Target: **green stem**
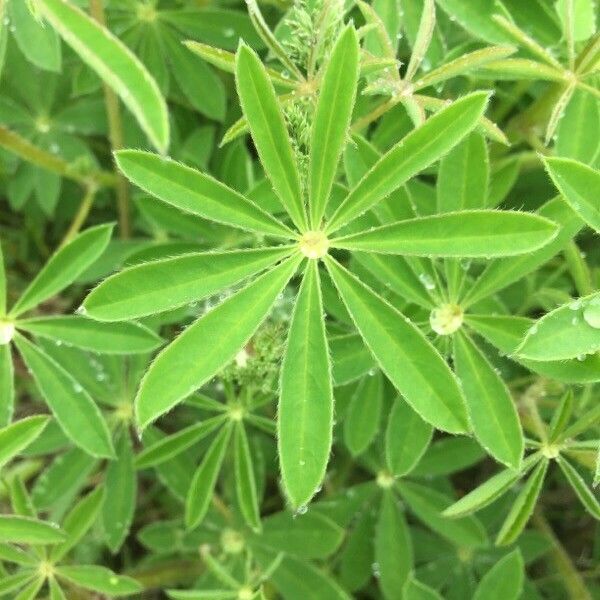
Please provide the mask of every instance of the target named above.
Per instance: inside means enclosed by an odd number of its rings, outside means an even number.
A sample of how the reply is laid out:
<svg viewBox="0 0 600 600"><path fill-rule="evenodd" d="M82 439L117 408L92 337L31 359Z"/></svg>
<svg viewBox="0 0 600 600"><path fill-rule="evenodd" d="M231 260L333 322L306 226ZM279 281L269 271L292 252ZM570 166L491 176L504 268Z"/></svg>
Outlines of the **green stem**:
<svg viewBox="0 0 600 600"><path fill-rule="evenodd" d="M91 183L103 187L115 185L116 179L113 174L98 170L87 174L76 171L69 162L36 146L15 132L10 130L4 126L0 126L0 146L8 150L23 159L33 164L77 182L87 187Z"/></svg>
<svg viewBox="0 0 600 600"><path fill-rule="evenodd" d="M91 210L97 189L95 185L89 185L87 188L78 210L70 226L62 240L59 247L62 247L74 238L77 233L79 232Z"/></svg>
<svg viewBox="0 0 600 600"><path fill-rule="evenodd" d="M580 600L592 600L592 597L585 584L580 574L576 569L568 555L540 510L536 510L532 518L532 522L536 528L550 540L553 546L550 555L555 565L561 576L562 581L569 595L569 598Z"/></svg>
<svg viewBox="0 0 600 600"><path fill-rule="evenodd" d="M582 254L575 242L571 241L565 248L563 252L571 277L580 296L584 296L593 293L593 288L591 274Z"/></svg>
<svg viewBox="0 0 600 600"><path fill-rule="evenodd" d="M108 120L110 141L113 152L123 148L124 142L123 130L121 114L118 97L112 89L107 84L103 84L105 104ZM122 239L128 239L131 233L130 216L129 184L124 176L115 169L117 203L119 226ZM90 14L98 23L105 27L106 23L104 11L103 0L90 0Z"/></svg>

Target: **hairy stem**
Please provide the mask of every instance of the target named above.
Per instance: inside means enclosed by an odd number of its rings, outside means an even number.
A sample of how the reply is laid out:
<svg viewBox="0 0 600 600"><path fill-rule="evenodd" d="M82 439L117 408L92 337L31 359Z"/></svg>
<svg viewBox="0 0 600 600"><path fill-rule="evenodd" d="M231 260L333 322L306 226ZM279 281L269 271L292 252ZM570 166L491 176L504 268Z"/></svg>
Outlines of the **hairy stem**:
<svg viewBox="0 0 600 600"><path fill-rule="evenodd" d="M8 150L23 159L33 164L77 182L87 187L92 183L98 186L111 186L115 185L116 179L114 175L100 170L85 174L74 169L70 163L63 159L36 146L15 132L5 127L0 126L0 146Z"/></svg>

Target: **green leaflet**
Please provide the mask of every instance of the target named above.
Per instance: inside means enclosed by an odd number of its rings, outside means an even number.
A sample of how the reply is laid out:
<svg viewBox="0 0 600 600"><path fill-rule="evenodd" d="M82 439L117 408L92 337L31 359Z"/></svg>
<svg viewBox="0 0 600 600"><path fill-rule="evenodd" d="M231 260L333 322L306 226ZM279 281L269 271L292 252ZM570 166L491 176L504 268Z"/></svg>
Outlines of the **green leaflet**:
<svg viewBox="0 0 600 600"><path fill-rule="evenodd" d="M489 161L486 142L482 134L478 132L472 132L460 143L456 146L441 160L436 188L437 192L437 204L438 212L442 213L472 209L486 208L489 173Z"/></svg>
<svg viewBox="0 0 600 600"><path fill-rule="evenodd" d="M235 73L235 54L228 51L195 41L187 40L183 43L187 48L204 59L207 62L226 72L233 74ZM266 68L268 74L270 79L274 85L288 90L292 90L296 88L297 82L292 79L285 79L277 70Z"/></svg>
<svg viewBox="0 0 600 600"><path fill-rule="evenodd" d="M58 455L36 480L32 490L32 499L37 510L48 510L64 499L73 496L85 486L86 482L99 461L80 449L75 447L62 454Z"/></svg>
<svg viewBox="0 0 600 600"><path fill-rule="evenodd" d="M49 583L49 589L50 595L49 600L67 600L66 596L58 583L55 579L51 579Z"/></svg>
<svg viewBox="0 0 600 600"><path fill-rule="evenodd" d="M0 581L0 594L5 595L11 592L15 592L33 580L37 581L38 579L34 571L18 571L15 573L3 577Z"/></svg>
<svg viewBox="0 0 600 600"><path fill-rule="evenodd" d="M600 504L593 493L586 484L575 468L562 456L558 456L557 461L563 473L584 507L595 519L600 520Z"/></svg>
<svg viewBox="0 0 600 600"><path fill-rule="evenodd" d="M373 575L372 563L373 557L373 549L371 543L365 543L365 540L375 540L375 527L376 517L368 510L364 510L361 514L356 516L352 529L348 532L345 544L340 559L340 582L351 592L358 590L365 586Z"/></svg>
<svg viewBox="0 0 600 600"><path fill-rule="evenodd" d="M512 41L506 35L502 28L493 20L489 18L497 8L493 0L437 0L440 7L456 22L474 36L478 37L489 43L502 43L506 41Z"/></svg>
<svg viewBox="0 0 600 600"><path fill-rule="evenodd" d="M357 328L384 372L416 412L425 420L440 429L455 433L466 432L469 427L464 399L457 382L446 363L417 327L386 301L380 297L332 259L328 258L326 262L327 268Z"/></svg>
<svg viewBox="0 0 600 600"><path fill-rule="evenodd" d="M44 522L33 518L9 515L0 515L0 543L7 543L39 545L53 544L62 542L65 538L65 533L59 527L52 523Z"/></svg>
<svg viewBox="0 0 600 600"><path fill-rule="evenodd" d="M138 593L143 589L140 583L130 577L117 575L109 569L104 567L90 565L58 566L56 572L58 579L64 579L86 589L112 596L126 596Z"/></svg>
<svg viewBox="0 0 600 600"><path fill-rule="evenodd" d="M146 447L146 448L136 455L135 462L136 469L143 469L159 465L178 455L211 433L217 428L225 423L227 417L223 416L217 416L198 423L193 424L169 436L162 438Z"/></svg>
<svg viewBox="0 0 600 600"><path fill-rule="evenodd" d="M383 398L383 382L381 373L371 373L361 381L352 397L344 423L344 439L347 446L353 456L357 456L367 449L378 433L381 417Z"/></svg>
<svg viewBox="0 0 600 600"><path fill-rule="evenodd" d="M538 361L547 361L571 359L594 353L600 348L600 291L596 293L574 300L546 314L529 329L522 343L515 351L517 358L522 358Z"/></svg>
<svg viewBox="0 0 600 600"><path fill-rule="evenodd" d="M404 480L399 480L397 486L403 499L414 514L430 528L444 538L458 546L473 548L488 545L487 535L484 526L474 517L467 516L456 520L449 520L442 514L452 501L446 495L436 491L427 486Z"/></svg>
<svg viewBox="0 0 600 600"><path fill-rule="evenodd" d="M98 487L88 494L73 507L63 520L63 528L66 534L66 539L58 545L54 546L50 554L50 558L54 561L58 562L74 547L75 547L95 522L104 501L104 491L103 487Z"/></svg>
<svg viewBox="0 0 600 600"><path fill-rule="evenodd" d="M413 566L413 553L411 537L404 515L400 508L398 500L392 490L384 490L375 533L375 574L379 580L379 584L386 598L392 600L402 597L402 591L405 583Z"/></svg>
<svg viewBox="0 0 600 600"><path fill-rule="evenodd" d="M123 150L115 153L116 162L120 169L131 182L161 200L186 212L211 220L243 229L277 237L290 238L294 237L294 233L242 195L208 175L170 159L164 158L156 154L135 150Z"/></svg>
<svg viewBox="0 0 600 600"><path fill-rule="evenodd" d="M257 273L289 255L291 250L285 247L221 252L204 252L163 259L130 267L106 279L89 294L83 305L87 315L102 321L111 321L137 318L176 308L187 303L195 302L236 284L246 278Z"/></svg>
<svg viewBox="0 0 600 600"><path fill-rule="evenodd" d="M568 383L592 383L600 380L600 356L596 353L570 360L542 361L525 360L513 354L534 322L528 318L508 316L495 316L467 315L464 322L467 324L503 353L518 361L533 371L541 374Z"/></svg>
<svg viewBox="0 0 600 600"><path fill-rule="evenodd" d="M546 168L555 185L572 209L578 213L585 222L597 232L600 233L600 200L597 193L600 188L600 172L584 164L571 159L557 158L548 158L543 161Z"/></svg>
<svg viewBox="0 0 600 600"><path fill-rule="evenodd" d="M393 254L453 257L484 257L507 256L534 251L548 243L556 236L558 229L554 223L537 215L510 211L471 210L406 220L331 240L331 246L345 249Z"/></svg>
<svg viewBox="0 0 600 600"><path fill-rule="evenodd" d="M303 514L295 514L289 511L282 511L269 516L263 521L263 533L253 535L253 545L258 545L304 558L323 559L333 554L340 546L344 538L344 529L329 518L315 511L311 510Z"/></svg>
<svg viewBox="0 0 600 600"><path fill-rule="evenodd" d="M548 467L548 460L544 458L540 461L512 504L511 509L502 526L496 538L496 545L501 546L508 545L514 542L520 535L527 523L533 511L542 487Z"/></svg>
<svg viewBox="0 0 600 600"><path fill-rule="evenodd" d="M44 16L81 59L86 63L116 92L138 121L142 129L159 152L165 153L169 145L169 126L167 106L155 81L137 57L117 38L105 27L100 25L82 11L65 0L41 0L35 4Z"/></svg>
<svg viewBox="0 0 600 600"><path fill-rule="evenodd" d="M302 258L294 255L272 269L204 315L182 333L158 355L144 376L135 401L136 416L138 427L142 429L200 387L224 366L230 362L251 337L266 317L276 299L295 272ZM210 345L206 346L206 340L213 340Z"/></svg>
<svg viewBox="0 0 600 600"><path fill-rule="evenodd" d="M495 475L443 511L443 515L447 517L456 518L471 514L487 506L500 497L507 491L533 467L540 461L541 454L532 454L523 460L520 471L516 472L512 469L507 469L500 472Z"/></svg>
<svg viewBox="0 0 600 600"><path fill-rule="evenodd" d="M164 45L171 64L171 73L188 100L196 110L210 118L222 122L225 118L227 99L224 85L222 81L209 66L188 51L175 34L165 28L161 36L161 41Z"/></svg>
<svg viewBox="0 0 600 600"><path fill-rule="evenodd" d="M47 416L39 415L25 418L24 418L0 429L0 468L21 452L40 435L48 423L49 419Z"/></svg>
<svg viewBox="0 0 600 600"><path fill-rule="evenodd" d="M401 476L411 472L418 463L429 445L434 429L427 423L405 402L400 398L396 398L388 419L385 435L385 454L387 466L394 476Z"/></svg>
<svg viewBox="0 0 600 600"><path fill-rule="evenodd" d="M407 135L382 157L376 163L357 184L331 217L326 230L330 233L336 231L372 207L409 179L437 160L454 146L475 127L487 104L488 94L478 92L468 95L442 110L427 120L424 124Z"/></svg>
<svg viewBox="0 0 600 600"><path fill-rule="evenodd" d="M255 53L247 45L241 45L236 56L236 85L240 102L265 172L281 202L298 228L302 230L308 227L301 189L300 179L290 140L274 88L262 63Z"/></svg>
<svg viewBox="0 0 600 600"><path fill-rule="evenodd" d="M232 423L223 426L215 437L205 454L201 463L195 473L188 491L185 504L185 524L188 529L195 528L203 519L209 508L218 476L232 432Z"/></svg>
<svg viewBox="0 0 600 600"><path fill-rule="evenodd" d="M351 600L351 596L341 588L334 578L322 569L310 563L285 554L280 564L270 577L270 581L282 595L290 600ZM266 570L275 557L275 553L254 549L254 557L262 568Z"/></svg>
<svg viewBox="0 0 600 600"><path fill-rule="evenodd" d="M260 531L261 525L258 496L252 457L244 425L241 421L235 424L234 439L234 467L236 486L236 493L239 506L246 523L256 531Z"/></svg>
<svg viewBox="0 0 600 600"><path fill-rule="evenodd" d="M37 336L53 339L58 343L63 343L99 353L114 354L132 354L149 352L157 348L164 341L151 330L141 325L134 323L117 323L105 324L81 317L75 316L54 316L52 317L39 317L18 321L18 328Z"/></svg>
<svg viewBox="0 0 600 600"><path fill-rule="evenodd" d="M137 494L137 475L135 471L133 452L129 432L126 428L120 435L116 445L116 459L110 462L106 471L104 485L106 496L102 510L102 521L104 532L104 538L109 549L114 554L119 550L129 532L133 519Z"/></svg>
<svg viewBox="0 0 600 600"><path fill-rule="evenodd" d="M323 314L323 309L317 261L311 260L308 264L296 302L289 331L287 345L281 369L281 386L278 414L278 445L282 478L286 494L295 508L307 503L316 492L324 477L332 441L333 413L333 400L331 374Z"/></svg>
<svg viewBox="0 0 600 600"><path fill-rule="evenodd" d="M15 317L31 309L59 292L75 281L80 274L99 258L108 245L114 225L110 224L90 228L78 235L54 254L26 289L11 310L10 315Z"/></svg>
<svg viewBox="0 0 600 600"><path fill-rule="evenodd" d="M114 452L108 428L99 409L90 396L72 376L39 348L18 334L15 340L17 347L46 402L66 435L78 446L92 456L99 457L114 457Z"/></svg>
<svg viewBox="0 0 600 600"><path fill-rule="evenodd" d="M337 171L339 160L346 141L355 100L359 71L359 44L355 28L348 25L338 39L334 47L329 61L325 69L319 93L315 115L312 124L309 172L309 202L311 228L319 229L323 217Z"/></svg>
<svg viewBox="0 0 600 600"><path fill-rule="evenodd" d="M26 2L13 2L7 2L8 16L13 23L12 32L19 47L28 60L41 69L60 72L62 62L60 40L54 30L44 26L35 18Z"/></svg>
<svg viewBox="0 0 600 600"><path fill-rule="evenodd" d="M430 445L416 466L411 472L414 476L427 477L434 477L442 475L449 475L461 471L478 463L486 456L485 452L473 438L463 437L446 437L438 440Z"/></svg>
<svg viewBox="0 0 600 600"><path fill-rule="evenodd" d="M560 229L554 239L537 251L516 257L511 257L491 262L466 293L461 305L465 307L489 295L506 287L537 268L546 262L566 246L582 227L582 222L575 212L563 201L559 199L554 199L542 206L537 214L559 225Z"/></svg>
<svg viewBox="0 0 600 600"><path fill-rule="evenodd" d="M431 588L411 577L406 582L403 591L403 600L442 600L442 597L432 588Z"/></svg>
<svg viewBox="0 0 600 600"><path fill-rule="evenodd" d="M354 381L365 375L376 366L376 362L358 334L348 334L329 338L329 346L332 362L332 373L334 386L340 386Z"/></svg>
<svg viewBox="0 0 600 600"><path fill-rule="evenodd" d="M485 356L468 335L459 331L454 336L454 360L456 372L461 382L475 436L486 450L500 462L516 470L520 468L524 447L523 433L514 402L506 385Z"/></svg>
<svg viewBox="0 0 600 600"><path fill-rule="evenodd" d="M523 590L524 578L524 563L521 551L517 548L498 561L484 576L475 590L474 600L518 600L521 596Z"/></svg>

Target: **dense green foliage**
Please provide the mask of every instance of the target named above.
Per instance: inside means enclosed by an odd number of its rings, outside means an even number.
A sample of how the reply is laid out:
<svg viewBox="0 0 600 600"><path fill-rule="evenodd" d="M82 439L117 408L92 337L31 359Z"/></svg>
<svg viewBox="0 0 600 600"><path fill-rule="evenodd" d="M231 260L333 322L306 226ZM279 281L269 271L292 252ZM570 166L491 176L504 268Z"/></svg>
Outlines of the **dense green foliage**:
<svg viewBox="0 0 600 600"><path fill-rule="evenodd" d="M305 0L211 4L198 0L0 0L0 596L17 600L114 598L342 600L346 599L435 600L600 599L600 245L600 38L596 0Z"/></svg>

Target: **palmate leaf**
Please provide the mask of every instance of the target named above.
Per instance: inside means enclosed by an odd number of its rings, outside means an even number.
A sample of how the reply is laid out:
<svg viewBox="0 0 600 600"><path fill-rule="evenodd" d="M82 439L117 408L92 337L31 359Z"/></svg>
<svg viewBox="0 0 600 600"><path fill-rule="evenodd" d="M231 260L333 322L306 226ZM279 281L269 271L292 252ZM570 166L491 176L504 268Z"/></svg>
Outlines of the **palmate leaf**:
<svg viewBox="0 0 600 600"><path fill-rule="evenodd" d="M332 379L325 331L319 275L316 261L311 260L307 267L294 309L281 371L281 387L278 414L278 443L281 473L285 491L292 505L296 508L308 502L316 492L324 476L332 442L333 409Z"/></svg>
<svg viewBox="0 0 600 600"><path fill-rule="evenodd" d="M354 105L359 71L359 45L355 29L349 25L339 37L335 45L325 71L319 93L315 115L312 125L309 172L309 202L311 227L319 228L336 174L339 161L346 139Z"/></svg>
<svg viewBox="0 0 600 600"><path fill-rule="evenodd" d="M440 429L454 433L465 433L469 428L464 398L456 380L446 363L417 327L392 306L331 258L327 258L326 266L359 332L386 375L416 412L426 421Z"/></svg>
<svg viewBox="0 0 600 600"><path fill-rule="evenodd" d="M155 81L141 62L119 39L111 34L109 30L97 23L81 10L65 0L41 0L35 4L42 14L83 61L87 63L119 96L138 121L141 127L158 151L165 153L169 144L169 124L167 106Z"/></svg>
<svg viewBox="0 0 600 600"><path fill-rule="evenodd" d="M464 97L445 108L427 120L424 124L408 134L381 158L365 175L345 199L332 216L327 226L327 232L332 233L359 216L391 193L406 181L440 158L475 128L487 105L488 94L477 92Z"/></svg>
<svg viewBox="0 0 600 600"><path fill-rule="evenodd" d="M12 419L14 408L14 397L15 393L14 386L14 369L10 344L0 345L0 426L8 425Z"/></svg>
<svg viewBox="0 0 600 600"><path fill-rule="evenodd" d="M274 88L262 63L255 53L247 45L241 45L236 56L236 85L242 108L248 122L252 137L267 176L271 182L278 197L297 227L302 230L308 225L302 196L300 179L291 144L281 109Z"/></svg>
<svg viewBox="0 0 600 600"><path fill-rule="evenodd" d="M172 309L204 298L236 284L247 277L254 275L290 254L290 247L196 253L135 265L107 278L88 295L83 305L86 315L102 321L113 321L133 319Z"/></svg>
<svg viewBox="0 0 600 600"><path fill-rule="evenodd" d="M456 372L461 382L475 435L485 449L499 461L516 470L520 467L524 446L523 432L513 399L503 380L496 372L485 356L468 335L459 331L454 337L454 359Z"/></svg>
<svg viewBox="0 0 600 600"><path fill-rule="evenodd" d="M135 401L136 420L139 428L143 429L162 414L166 412L202 385L233 359L236 353L245 345L268 314L277 297L282 291L297 268L301 258L297 256L292 256L260 277L213 309L190 326L159 354L144 376ZM210 345L206 345L206 340L211 340Z"/></svg>
<svg viewBox="0 0 600 600"><path fill-rule="evenodd" d="M287 238L294 238L294 233L242 195L208 175L177 162L152 153L134 150L123 150L115 153L116 162L120 169L130 181L148 193L169 204L184 211L210 220L266 235Z"/></svg>
<svg viewBox="0 0 600 600"><path fill-rule="evenodd" d="M19 334L15 339L18 350L31 373L41 393L64 432L75 444L93 457L114 457L114 452L108 428L100 410L89 395L70 374L38 347Z"/></svg>
<svg viewBox="0 0 600 600"><path fill-rule="evenodd" d="M33 308L40 303L55 295L69 285L104 252L109 242L112 233L113 225L101 225L87 230L77 236L53 255L22 294L10 312L11 316L15 317Z"/></svg>
<svg viewBox="0 0 600 600"><path fill-rule="evenodd" d="M597 232L600 233L600 200L598 193L600 186L600 172L582 163L570 159L554 158L549 158L544 161L547 170L555 185L569 204L582 218L585 222Z"/></svg>
<svg viewBox="0 0 600 600"><path fill-rule="evenodd" d="M557 235L558 227L551 221L533 214L507 211L471 210L406 220L330 240L332 247L380 253L429 256L458 257L484 257L507 256L533 251L550 242Z"/></svg>
<svg viewBox="0 0 600 600"><path fill-rule="evenodd" d="M576 299L546 314L530 328L521 345L515 352L517 357L537 361L549 361L571 359L594 353L600 348L600 291L588 296Z"/></svg>

